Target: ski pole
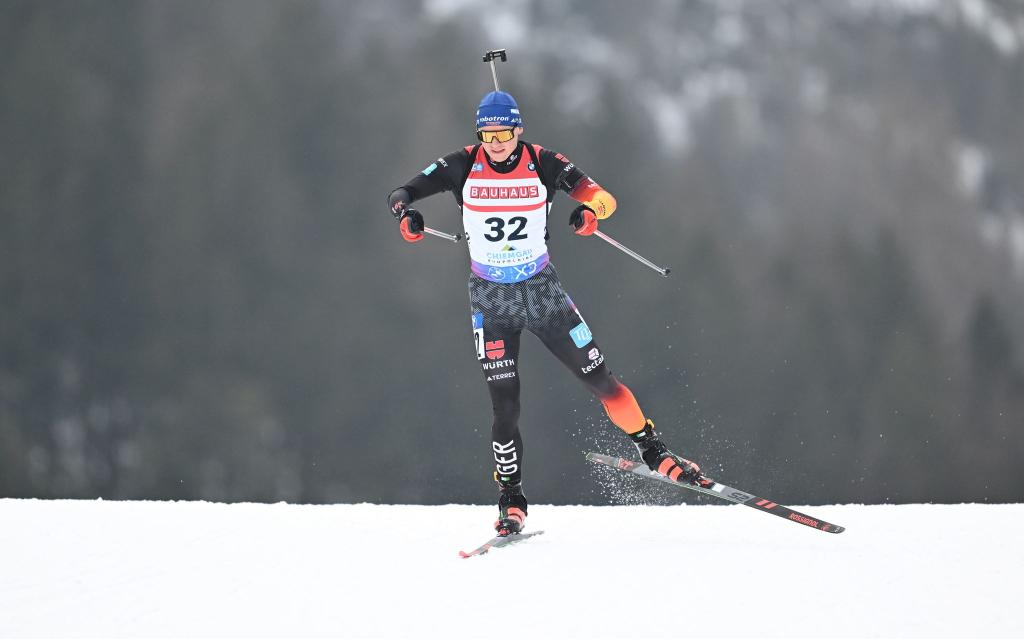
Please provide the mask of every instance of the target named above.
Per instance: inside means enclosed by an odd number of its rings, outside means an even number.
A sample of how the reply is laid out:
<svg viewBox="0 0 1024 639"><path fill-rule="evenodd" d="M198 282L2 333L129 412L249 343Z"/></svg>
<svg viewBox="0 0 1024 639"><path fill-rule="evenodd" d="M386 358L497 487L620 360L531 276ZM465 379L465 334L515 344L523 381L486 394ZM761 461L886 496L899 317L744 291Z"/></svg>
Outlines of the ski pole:
<svg viewBox="0 0 1024 639"><path fill-rule="evenodd" d="M483 62L489 62L492 73L492 76L494 81L495 91L500 91L498 83L494 61L496 58L502 61L507 61L506 49L499 49L497 50L490 50L485 53L483 57Z"/></svg>
<svg viewBox="0 0 1024 639"><path fill-rule="evenodd" d="M427 227L424 227L423 232L445 239L455 243L458 243L463 237L463 233L457 233L453 235Z"/></svg>
<svg viewBox="0 0 1024 639"><path fill-rule="evenodd" d="M660 267L620 243L599 230L594 230L593 234L632 257L638 261L658 272L662 277L667 277L671 270L667 268Z"/></svg>

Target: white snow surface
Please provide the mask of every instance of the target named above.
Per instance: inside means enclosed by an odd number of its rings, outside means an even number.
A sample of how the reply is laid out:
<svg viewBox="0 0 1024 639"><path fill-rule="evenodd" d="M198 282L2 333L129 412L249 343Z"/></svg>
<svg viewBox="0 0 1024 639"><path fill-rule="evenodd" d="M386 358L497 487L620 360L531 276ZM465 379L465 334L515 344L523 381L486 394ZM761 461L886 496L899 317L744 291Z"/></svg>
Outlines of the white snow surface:
<svg viewBox="0 0 1024 639"><path fill-rule="evenodd" d="M496 507L474 506L227 504L200 502L53 501L0 499L0 638L121 637L349 637L487 638L510 637L836 637L1024 637L1024 624L1017 609L1022 593L1024 505L851 505L796 508L847 528L841 535L828 534L741 506L530 506L529 528L546 534L467 560L457 556L489 539Z"/></svg>

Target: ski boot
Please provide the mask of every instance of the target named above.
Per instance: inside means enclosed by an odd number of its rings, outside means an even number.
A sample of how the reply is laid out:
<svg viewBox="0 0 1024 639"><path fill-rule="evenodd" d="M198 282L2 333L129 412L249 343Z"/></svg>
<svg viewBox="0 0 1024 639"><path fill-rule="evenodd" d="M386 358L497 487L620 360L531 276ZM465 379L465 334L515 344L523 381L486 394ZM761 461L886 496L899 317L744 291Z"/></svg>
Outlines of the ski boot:
<svg viewBox="0 0 1024 639"><path fill-rule="evenodd" d="M668 450L666 446L655 432L653 422L648 418L643 429L636 433L629 435L643 460L651 470L680 483L688 483L699 486L706 486L713 483L701 475L701 469L696 463L678 456Z"/></svg>
<svg viewBox="0 0 1024 639"><path fill-rule="evenodd" d="M525 526L525 521L527 513L527 501L522 492L521 483L507 484L499 482L500 494L498 503L499 511L499 518L494 524L497 535L502 537L520 533Z"/></svg>

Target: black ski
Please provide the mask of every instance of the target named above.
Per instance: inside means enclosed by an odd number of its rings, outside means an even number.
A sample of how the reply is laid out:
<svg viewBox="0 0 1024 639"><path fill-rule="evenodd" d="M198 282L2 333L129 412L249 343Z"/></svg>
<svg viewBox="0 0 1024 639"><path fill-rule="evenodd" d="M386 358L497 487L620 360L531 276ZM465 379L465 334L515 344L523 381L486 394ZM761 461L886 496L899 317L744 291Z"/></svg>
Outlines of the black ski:
<svg viewBox="0 0 1024 639"><path fill-rule="evenodd" d="M485 554L493 548L499 548L514 544L525 540L533 536L543 534L544 530L525 533L515 533L505 536L496 536L471 552L459 551L460 557L465 558Z"/></svg>
<svg viewBox="0 0 1024 639"><path fill-rule="evenodd" d="M735 503L740 504L771 514L826 532L837 534L843 532L845 528L808 516L767 499L756 496L708 479L708 483L702 486L674 481L649 469L644 463L598 453L589 452L586 456L588 460L650 479L656 480Z"/></svg>

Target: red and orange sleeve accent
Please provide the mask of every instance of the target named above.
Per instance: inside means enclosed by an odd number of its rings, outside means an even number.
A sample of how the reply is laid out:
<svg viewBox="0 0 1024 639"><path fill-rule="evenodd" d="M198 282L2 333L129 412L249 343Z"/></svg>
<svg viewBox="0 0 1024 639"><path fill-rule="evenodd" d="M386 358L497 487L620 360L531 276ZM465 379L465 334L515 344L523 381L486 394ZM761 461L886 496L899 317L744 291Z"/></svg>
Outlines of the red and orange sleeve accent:
<svg viewBox="0 0 1024 639"><path fill-rule="evenodd" d="M601 220L608 218L614 213L617 207L616 199L612 195L591 179L587 178L569 193L570 197L584 204L593 210L597 218Z"/></svg>

